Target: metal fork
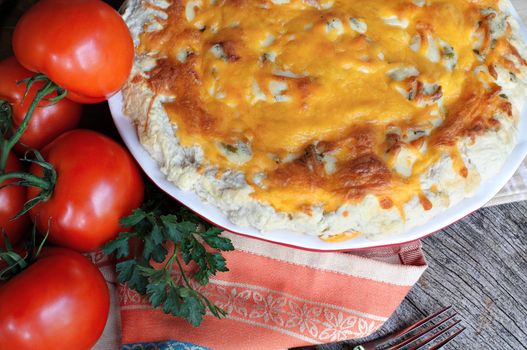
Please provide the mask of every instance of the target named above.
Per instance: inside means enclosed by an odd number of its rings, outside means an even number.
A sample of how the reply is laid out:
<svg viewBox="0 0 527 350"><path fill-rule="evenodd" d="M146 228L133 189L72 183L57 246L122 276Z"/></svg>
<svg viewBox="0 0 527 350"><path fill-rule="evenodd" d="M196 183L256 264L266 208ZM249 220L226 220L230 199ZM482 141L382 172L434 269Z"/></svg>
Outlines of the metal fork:
<svg viewBox="0 0 527 350"><path fill-rule="evenodd" d="M426 350L435 350L439 349L452 340L464 331L466 327L457 327L457 331L453 332L461 321L453 318L458 315L456 311L450 315L446 313L453 307L449 306L437 312L400 331L388 335L382 338L362 344L353 348L353 350L399 350L406 346L405 350L416 350L428 345L432 346ZM434 340L443 335L449 335L448 337L433 345ZM428 323L432 323L425 328L414 334L412 333L423 326ZM395 342L397 344L390 344ZM401 339L401 341L396 340Z"/></svg>

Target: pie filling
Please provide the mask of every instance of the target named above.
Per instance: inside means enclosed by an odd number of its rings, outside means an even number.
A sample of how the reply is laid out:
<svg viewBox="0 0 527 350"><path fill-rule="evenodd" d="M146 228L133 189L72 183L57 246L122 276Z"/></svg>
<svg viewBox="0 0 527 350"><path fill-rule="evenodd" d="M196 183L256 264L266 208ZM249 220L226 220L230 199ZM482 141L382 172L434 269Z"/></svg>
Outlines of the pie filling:
<svg viewBox="0 0 527 350"><path fill-rule="evenodd" d="M168 17L156 19L159 28L141 33L138 54L153 54L158 62L145 79L155 95L174 97L163 105L172 123L177 125L176 135L183 146L200 145L209 166L217 168L218 176L227 171L241 171L252 188L252 197L282 212L308 214L316 206L330 213L345 204L358 202L371 193L377 197L382 208L398 208L404 218L403 205L417 195L424 209L431 210L432 204L421 190L421 176L446 152L453 160L453 171L466 178L468 171L458 149L458 140L467 137L475 138L490 129L499 130L498 114L512 118L512 106L496 81L496 66L505 67L513 81L521 66L527 64L509 40L512 29L500 11L496 0L365 0L343 1L317 0L189 0L174 2L163 11Z"/></svg>

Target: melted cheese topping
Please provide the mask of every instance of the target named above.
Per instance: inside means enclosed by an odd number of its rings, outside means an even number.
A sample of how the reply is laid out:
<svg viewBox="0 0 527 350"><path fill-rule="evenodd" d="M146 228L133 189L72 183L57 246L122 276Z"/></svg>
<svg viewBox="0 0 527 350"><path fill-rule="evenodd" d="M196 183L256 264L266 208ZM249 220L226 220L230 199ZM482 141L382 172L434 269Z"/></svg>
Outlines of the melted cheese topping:
<svg viewBox="0 0 527 350"><path fill-rule="evenodd" d="M218 168L219 173L230 170L242 171L254 190L253 197L281 211L309 213L315 206L330 212L347 202L360 201L367 193L376 195L382 208L398 207L404 217L402 206L416 194L427 211L432 205L421 191L419 177L446 151L454 160L454 170L467 177L467 170L455 146L459 137L474 136L489 128L500 128L493 117L496 111L511 113L509 104L494 81L493 64L497 62L514 70L521 58L506 38L512 29L496 19L497 0L364 0L344 1L322 0L175 0L167 10L167 19L159 18L162 30L143 32L138 53L153 54L158 60L148 79L151 89L158 95L174 96L173 101L163 104L172 122L177 125L177 136L184 146L198 145L203 149L207 164ZM519 59L505 59L512 55Z"/></svg>

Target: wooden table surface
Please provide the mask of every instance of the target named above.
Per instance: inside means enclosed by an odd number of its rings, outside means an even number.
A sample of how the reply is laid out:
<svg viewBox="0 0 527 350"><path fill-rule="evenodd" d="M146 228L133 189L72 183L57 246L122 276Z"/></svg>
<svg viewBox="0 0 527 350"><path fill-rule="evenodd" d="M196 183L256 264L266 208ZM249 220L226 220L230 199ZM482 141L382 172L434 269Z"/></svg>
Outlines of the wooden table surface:
<svg viewBox="0 0 527 350"><path fill-rule="evenodd" d="M424 249L430 266L419 282L412 290L398 310L379 332L372 337L377 337L403 327L416 321L446 305L453 305L462 317L467 330L444 349L483 350L487 349L514 350L527 349L527 201L482 209L461 221L434 235L423 240ZM11 54L9 40L18 15L30 6L36 0L0 0L0 59ZM107 107L102 104L88 107L84 110L91 118L85 118L84 126L102 128L111 134L115 133ZM511 0L526 23L527 23L527 0ZM351 349L355 342L322 345L315 348L330 350ZM115 0L107 2L117 5L121 1Z"/></svg>
<svg viewBox="0 0 527 350"><path fill-rule="evenodd" d="M527 201L482 209L461 221L434 235L423 240L423 244L429 267L419 282L411 291L397 311L372 339L404 327L448 305L453 305L460 315L467 330L444 349L475 350L499 349L504 350L527 350ZM356 342L319 346L315 349L334 350L352 349Z"/></svg>

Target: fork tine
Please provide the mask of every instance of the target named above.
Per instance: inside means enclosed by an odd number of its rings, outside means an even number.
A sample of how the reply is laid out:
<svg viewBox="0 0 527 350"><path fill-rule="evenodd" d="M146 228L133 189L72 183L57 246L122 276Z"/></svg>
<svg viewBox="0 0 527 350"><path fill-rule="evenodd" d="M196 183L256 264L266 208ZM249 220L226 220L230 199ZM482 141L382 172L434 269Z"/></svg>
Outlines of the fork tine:
<svg viewBox="0 0 527 350"><path fill-rule="evenodd" d="M416 334L407 339L402 342L397 344L392 347L389 348L389 350L396 350L401 348L419 338L428 333L432 331L441 325L450 320L457 315L457 312L456 312L447 318L436 324L432 324L431 326Z"/></svg>
<svg viewBox="0 0 527 350"><path fill-rule="evenodd" d="M395 336L401 336L419 327L425 323L426 323L439 316L446 312L452 308L452 306L450 305L435 313L425 318L406 328L392 335Z"/></svg>
<svg viewBox="0 0 527 350"><path fill-rule="evenodd" d="M453 339L463 332L463 331L467 328L463 327L462 328L450 336L434 346L427 350L437 350L439 349L448 343Z"/></svg>
<svg viewBox="0 0 527 350"><path fill-rule="evenodd" d="M437 333L427 338L420 343L413 347L406 350L416 350L420 348L429 343L441 335L445 333L450 329L461 322L460 319L449 326Z"/></svg>
<svg viewBox="0 0 527 350"><path fill-rule="evenodd" d="M370 346L378 347L377 346L387 345L386 343L394 340L399 338L416 329L426 323L433 320L446 312L453 307L450 305L423 319L403 329L387 335L385 336L367 343Z"/></svg>

